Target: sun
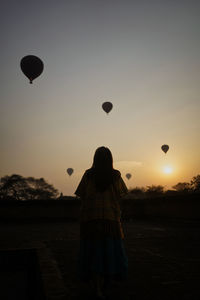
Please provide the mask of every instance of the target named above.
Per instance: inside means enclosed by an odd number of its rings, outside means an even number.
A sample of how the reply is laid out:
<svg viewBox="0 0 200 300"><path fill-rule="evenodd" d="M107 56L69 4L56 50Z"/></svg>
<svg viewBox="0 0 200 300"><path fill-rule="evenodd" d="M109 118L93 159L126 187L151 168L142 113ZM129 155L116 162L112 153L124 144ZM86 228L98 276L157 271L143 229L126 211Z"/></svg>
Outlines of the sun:
<svg viewBox="0 0 200 300"><path fill-rule="evenodd" d="M165 166L163 169L163 173L167 174L171 174L173 171L172 167L170 166Z"/></svg>

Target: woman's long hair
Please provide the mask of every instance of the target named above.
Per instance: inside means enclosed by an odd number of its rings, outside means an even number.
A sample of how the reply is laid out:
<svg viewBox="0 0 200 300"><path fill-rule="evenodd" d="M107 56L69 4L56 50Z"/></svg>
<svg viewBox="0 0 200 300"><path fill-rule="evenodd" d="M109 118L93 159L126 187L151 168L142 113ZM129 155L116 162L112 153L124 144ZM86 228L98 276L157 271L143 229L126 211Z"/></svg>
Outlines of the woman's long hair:
<svg viewBox="0 0 200 300"><path fill-rule="evenodd" d="M96 187L98 191L102 192L111 184L112 184L119 174L120 174L119 171L113 169L113 159L111 151L106 147L99 147L95 152L93 160L93 164L91 169L89 170L88 175L94 180L95 184Z"/></svg>

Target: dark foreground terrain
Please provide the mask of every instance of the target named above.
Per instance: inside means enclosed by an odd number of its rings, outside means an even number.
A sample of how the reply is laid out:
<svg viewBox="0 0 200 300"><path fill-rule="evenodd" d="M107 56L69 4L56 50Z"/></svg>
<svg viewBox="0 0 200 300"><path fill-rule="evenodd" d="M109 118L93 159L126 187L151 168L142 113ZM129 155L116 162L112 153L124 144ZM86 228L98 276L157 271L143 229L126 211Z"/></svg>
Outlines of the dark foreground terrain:
<svg viewBox="0 0 200 300"><path fill-rule="evenodd" d="M108 293L108 299L121 299L125 300L132 299L145 300L149 299L160 300L185 300L187 299L196 300L200 299L200 221L196 220L168 220L152 219L150 220L134 220L124 223L125 239L125 244L129 262L129 273L127 281L122 283L113 282ZM56 262L66 289L66 299L90 299L90 288L82 284L78 281L76 273L77 267L77 259L79 247L79 227L78 223L68 222L44 223L15 224L1 223L0 230L0 250L13 249L21 249L37 245L37 243L41 243L50 249L51 259ZM0 290L0 300L8 299L1 296ZM59 295L55 300L60 300Z"/></svg>

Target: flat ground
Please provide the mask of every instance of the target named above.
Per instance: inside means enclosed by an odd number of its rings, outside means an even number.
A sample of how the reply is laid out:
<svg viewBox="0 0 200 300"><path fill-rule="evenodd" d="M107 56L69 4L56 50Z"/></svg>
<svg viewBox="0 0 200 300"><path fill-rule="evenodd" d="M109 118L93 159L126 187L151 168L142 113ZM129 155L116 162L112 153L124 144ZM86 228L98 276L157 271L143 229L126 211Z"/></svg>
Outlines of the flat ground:
<svg viewBox="0 0 200 300"><path fill-rule="evenodd" d="M188 220L155 220L135 220L123 223L125 234L125 246L129 261L129 273L127 281L122 283L113 282L108 293L108 299L119 299L128 300L132 299L145 300L149 299L160 300L187 300L196 300L200 299L200 221ZM41 242L51 249L52 257L56 260L62 275L64 283L68 291L68 299L89 299L90 290L87 286L83 286L78 280L76 275L77 259L79 247L79 224L70 222L44 223L36 223L25 224L0 224L0 249L20 247L33 243Z"/></svg>

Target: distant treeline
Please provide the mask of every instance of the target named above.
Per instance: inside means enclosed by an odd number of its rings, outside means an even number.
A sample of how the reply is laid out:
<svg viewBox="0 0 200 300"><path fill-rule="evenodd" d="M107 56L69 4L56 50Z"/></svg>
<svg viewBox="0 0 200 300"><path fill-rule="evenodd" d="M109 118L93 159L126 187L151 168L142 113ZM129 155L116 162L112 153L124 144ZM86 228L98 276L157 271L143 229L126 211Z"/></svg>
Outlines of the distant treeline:
<svg viewBox="0 0 200 300"><path fill-rule="evenodd" d="M132 189L130 189L128 194L127 196L129 199L131 195L132 198L146 198L154 196L158 196L167 195L167 196L181 194L185 195L193 193L199 193L200 191L200 175L196 175L198 176L194 176L190 182L180 182L175 185L174 185L172 190L165 190L163 185L153 185L145 187L136 187Z"/></svg>
<svg viewBox="0 0 200 300"><path fill-rule="evenodd" d="M10 176L5 176L1 178L0 185L0 200L16 200L20 201L29 200L73 200L78 198L71 196L65 196L61 193L59 194L58 190L50 184L46 182L44 178L37 179L33 177L24 177L20 175L14 174ZM162 185L153 185L145 187L137 187L130 189L125 197L130 199L133 198L137 199L157 197L158 196L171 196L179 194L188 195L195 193L200 193L200 175L196 175L198 176L194 176L190 182L180 182L173 186L173 190L165 190Z"/></svg>

